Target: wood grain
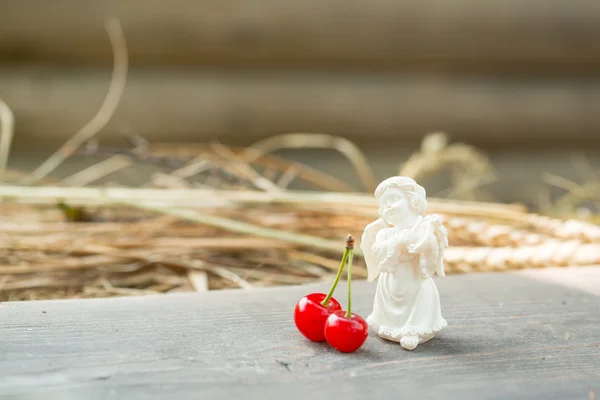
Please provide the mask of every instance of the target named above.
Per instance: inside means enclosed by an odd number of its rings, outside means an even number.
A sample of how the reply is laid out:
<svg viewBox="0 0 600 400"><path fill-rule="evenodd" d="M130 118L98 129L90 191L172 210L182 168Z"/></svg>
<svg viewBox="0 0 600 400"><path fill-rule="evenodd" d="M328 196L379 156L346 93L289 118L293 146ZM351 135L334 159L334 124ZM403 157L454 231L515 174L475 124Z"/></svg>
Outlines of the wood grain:
<svg viewBox="0 0 600 400"><path fill-rule="evenodd" d="M418 1L400 0L345 1L339 0L287 0L284 5L278 0L228 0L214 1L174 0L167 3L159 0L94 0L90 1L64 0L58 3L41 0L4 0L0 17L0 57L13 60L70 64L77 62L104 63L110 66L111 52L103 25L105 16L113 15L121 19L126 34L133 63L137 65L206 65L237 68L241 66L283 67L390 68L478 70L500 69L517 71L578 70L596 71L600 61L600 2L593 0L532 0L528 1L428 0Z"/></svg>
<svg viewBox="0 0 600 400"><path fill-rule="evenodd" d="M113 396L135 400L156 398L257 399L294 399L347 397L351 399L367 398L526 399L586 399L590 390L600 389L600 333L598 329L600 298L568 287L546 283L517 274L490 273L449 277L437 282L449 326L431 342L408 352L371 334L363 348L353 354L341 354L324 345L307 342L296 331L291 317L294 304L304 294L317 290L327 290L328 285L226 291L113 299L46 301L0 304L0 342L2 346L0 361L0 394L9 398L71 398L103 399ZM375 285L357 281L353 291L353 310L366 317L370 309ZM343 288L335 294L342 303L347 304Z"/></svg>
<svg viewBox="0 0 600 400"><path fill-rule="evenodd" d="M156 70L131 70L124 94L111 121L98 135L102 142L123 144L121 132L134 131L152 141L199 141L220 140L244 145L265 137L292 132L312 132L343 136L364 143L383 138L404 143L408 141L419 142L426 133L439 130L449 132L454 140L464 141L487 148L508 144L514 148L547 146L554 144L597 147L600 140L600 114L597 106L600 102L600 80L591 78L575 81L568 79L511 79L458 78L438 79L412 76L347 74L251 72L230 74L204 71ZM105 96L110 76L110 70L93 71L42 69L0 70L0 94L15 113L16 131L15 147L33 141L29 148L48 141L65 140L93 117Z"/></svg>
<svg viewBox="0 0 600 400"><path fill-rule="evenodd" d="M554 267L552 268L530 269L523 270L519 273L531 278L546 282L557 284L592 294L600 297L600 269L599 267L591 268L565 267Z"/></svg>

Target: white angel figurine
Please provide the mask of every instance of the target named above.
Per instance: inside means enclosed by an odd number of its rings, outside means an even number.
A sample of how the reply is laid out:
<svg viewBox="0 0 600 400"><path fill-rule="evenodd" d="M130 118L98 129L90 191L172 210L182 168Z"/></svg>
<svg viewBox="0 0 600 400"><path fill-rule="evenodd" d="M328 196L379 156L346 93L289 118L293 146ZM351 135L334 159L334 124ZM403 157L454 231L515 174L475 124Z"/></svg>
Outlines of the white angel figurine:
<svg viewBox="0 0 600 400"><path fill-rule="evenodd" d="M404 349L411 350L433 338L441 330L448 325L442 316L438 290L432 278L434 273L445 277L443 260L444 250L448 246L447 232L438 215L425 215L427 204L425 189L408 177L397 176L386 179L378 186L374 194L379 201L381 218L367 225L362 235L361 246L368 271L367 281L371 282L379 276L372 313L367 317L368 326L377 331L381 338L399 343Z"/></svg>

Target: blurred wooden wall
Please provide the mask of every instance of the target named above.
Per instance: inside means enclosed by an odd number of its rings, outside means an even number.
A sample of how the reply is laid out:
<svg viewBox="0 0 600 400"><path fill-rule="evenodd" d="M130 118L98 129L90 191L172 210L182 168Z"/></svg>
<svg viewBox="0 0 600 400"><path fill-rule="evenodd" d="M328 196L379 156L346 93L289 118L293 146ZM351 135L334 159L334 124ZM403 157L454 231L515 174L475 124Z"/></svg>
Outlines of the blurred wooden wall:
<svg viewBox="0 0 600 400"><path fill-rule="evenodd" d="M600 1L596 0L417 0L170 0L2 0L0 7L0 97L14 109L17 126L17 145L29 146L64 140L95 115L106 93L112 69L112 53L103 20L110 15L120 18L126 37L131 65L126 90L116 113L99 137L104 141L118 138L121 131L135 131L151 140L214 140L244 144L274 134L299 131L336 134L367 144L380 137L404 143L417 143L431 130L446 130L454 138L489 148L561 147L566 146L589 148L600 145Z"/></svg>

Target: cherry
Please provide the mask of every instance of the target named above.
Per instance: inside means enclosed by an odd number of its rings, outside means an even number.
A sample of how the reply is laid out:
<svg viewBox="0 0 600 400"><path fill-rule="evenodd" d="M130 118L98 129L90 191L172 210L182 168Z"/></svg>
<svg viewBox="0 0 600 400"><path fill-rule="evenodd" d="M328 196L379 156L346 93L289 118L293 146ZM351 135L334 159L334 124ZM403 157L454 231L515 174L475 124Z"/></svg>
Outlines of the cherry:
<svg viewBox="0 0 600 400"><path fill-rule="evenodd" d="M333 347L339 351L347 353L356 351L361 347L368 337L368 325L364 319L353 312L349 317L345 311L337 311L330 315L327 319L324 330L327 342Z"/></svg>
<svg viewBox="0 0 600 400"><path fill-rule="evenodd" d="M295 306L294 315L294 321L298 330L307 338L312 341L321 342L326 340L324 330L327 318L336 311L342 311L340 303L332 296L339 281L350 251L349 244L351 239L353 247L353 239L348 235L346 251L345 249L342 260L335 279L328 294L320 293L311 293L301 298Z"/></svg>
<svg viewBox="0 0 600 400"><path fill-rule="evenodd" d="M347 353L356 351L361 347L368 337L368 325L364 319L358 314L352 313L351 308L351 283L353 250L353 239L347 248L349 249L348 256L348 307L346 312L340 310L334 312L327 318L324 329L325 338L330 345L339 351Z"/></svg>
<svg viewBox="0 0 600 400"><path fill-rule="evenodd" d="M326 297L325 293L312 293L300 299L295 308L294 315L294 321L299 331L307 338L312 341L318 342L325 341L324 328L327 318L334 312L342 309L340 303L332 297L327 304L323 304Z"/></svg>

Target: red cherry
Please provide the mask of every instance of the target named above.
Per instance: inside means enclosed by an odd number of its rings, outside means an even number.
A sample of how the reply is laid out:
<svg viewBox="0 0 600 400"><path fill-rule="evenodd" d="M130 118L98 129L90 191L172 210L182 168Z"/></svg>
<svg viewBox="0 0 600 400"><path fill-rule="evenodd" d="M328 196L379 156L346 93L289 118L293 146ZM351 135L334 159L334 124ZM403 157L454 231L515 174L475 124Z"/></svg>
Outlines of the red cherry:
<svg viewBox="0 0 600 400"><path fill-rule="evenodd" d="M324 329L327 318L334 312L342 310L342 308L338 301L332 297L340 278L346 262L352 257L352 252L354 244L354 240L349 234L346 240L347 245L343 255L341 263L336 276L328 294L318 293L312 293L302 298L296 305L294 313L294 320L297 328L304 336L313 341L318 342L325 341Z"/></svg>
<svg viewBox="0 0 600 400"><path fill-rule="evenodd" d="M294 320L297 328L305 337L312 341L318 342L325 341L324 329L327 318L334 312L343 309L338 301L331 297L326 306L322 304L327 295L323 293L311 293L301 299L296 305L294 313Z"/></svg>
<svg viewBox="0 0 600 400"><path fill-rule="evenodd" d="M336 311L329 316L326 321L324 331L327 342L333 347L338 350L345 353L353 352L360 348L366 340L368 336L368 324L362 317L352 312L352 295L351 290L352 268L354 241L349 234L347 241L348 261L348 302L346 311Z"/></svg>
<svg viewBox="0 0 600 400"><path fill-rule="evenodd" d="M333 347L339 351L346 353L354 352L361 347L368 337L368 325L362 317L354 313L347 317L347 312L343 311L336 311L329 316L326 321L324 331L327 342Z"/></svg>

